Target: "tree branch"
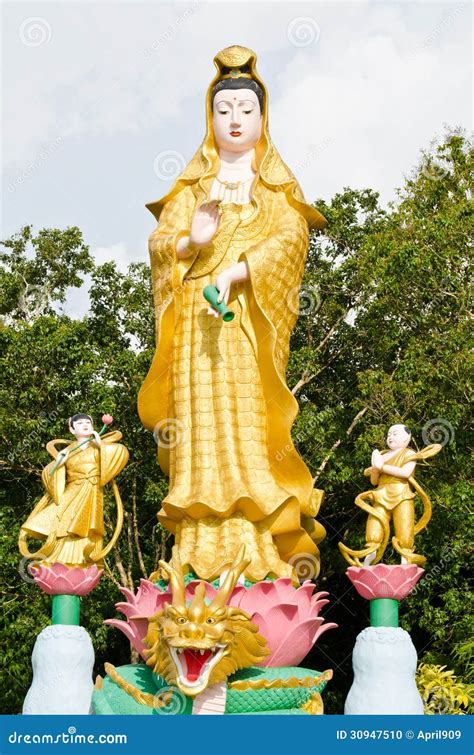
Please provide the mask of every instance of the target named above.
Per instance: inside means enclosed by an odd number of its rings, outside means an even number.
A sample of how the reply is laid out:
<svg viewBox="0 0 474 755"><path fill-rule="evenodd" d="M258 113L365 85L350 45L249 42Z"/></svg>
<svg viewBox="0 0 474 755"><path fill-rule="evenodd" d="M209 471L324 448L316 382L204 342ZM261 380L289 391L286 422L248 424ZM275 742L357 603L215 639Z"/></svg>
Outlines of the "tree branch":
<svg viewBox="0 0 474 755"><path fill-rule="evenodd" d="M128 585L131 590L133 590L132 570L133 564L133 546L132 537L131 518L128 512L125 512L125 516L127 524L127 538L129 554L127 574Z"/></svg>
<svg viewBox="0 0 474 755"><path fill-rule="evenodd" d="M324 346L333 334L337 329L339 325L349 313L351 309L348 309L339 317L323 339L319 344L319 345L315 347L315 351L317 351L324 347Z"/></svg>
<svg viewBox="0 0 474 755"><path fill-rule="evenodd" d="M314 485L324 470L330 458L341 443L343 439L341 438L334 443L318 469L316 475L313 479L313 485ZM367 411L369 407L365 406L362 410L360 410L353 420L346 432L346 437L350 436L350 435L357 424Z"/></svg>
<svg viewBox="0 0 474 755"><path fill-rule="evenodd" d="M123 588L124 587L129 587L127 576L123 563L118 545L117 543L112 551L114 555L115 564L119 572Z"/></svg>
<svg viewBox="0 0 474 755"><path fill-rule="evenodd" d="M140 545L139 536L137 512L137 481L136 476L134 474L132 488L132 523L134 540L136 548L140 570L144 578L146 579L148 575L146 570Z"/></svg>
<svg viewBox="0 0 474 755"><path fill-rule="evenodd" d="M108 562L104 561L104 565L106 574L106 577L110 579L119 590L121 586L125 586L126 585L121 585L120 583L115 577L110 567L107 563Z"/></svg>

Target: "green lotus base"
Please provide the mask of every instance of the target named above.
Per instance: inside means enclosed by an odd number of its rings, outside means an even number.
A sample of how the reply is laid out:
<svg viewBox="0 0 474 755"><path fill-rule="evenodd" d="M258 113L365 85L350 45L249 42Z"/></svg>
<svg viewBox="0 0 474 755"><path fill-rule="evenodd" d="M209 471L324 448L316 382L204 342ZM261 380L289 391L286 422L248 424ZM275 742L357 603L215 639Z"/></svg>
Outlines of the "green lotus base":
<svg viewBox="0 0 474 755"><path fill-rule="evenodd" d="M228 679L224 714L239 714L310 715L307 710L300 707L322 692L327 682L326 677L318 683L319 672L298 667L276 667L266 668L250 667L236 673ZM151 669L144 664L122 665L116 669L121 678L143 693L150 695L157 695L165 690L173 689L174 693L167 707L158 708L137 702L132 695L123 689L107 675L103 680L100 688L94 688L92 700L92 713L100 715L192 715L193 698L185 696L174 687L170 687L165 680L154 674ZM229 686L233 682L244 680L260 681L267 680L274 683L271 689L256 689L236 690ZM285 687L283 683L293 677L300 679L311 677L315 682L312 686Z"/></svg>

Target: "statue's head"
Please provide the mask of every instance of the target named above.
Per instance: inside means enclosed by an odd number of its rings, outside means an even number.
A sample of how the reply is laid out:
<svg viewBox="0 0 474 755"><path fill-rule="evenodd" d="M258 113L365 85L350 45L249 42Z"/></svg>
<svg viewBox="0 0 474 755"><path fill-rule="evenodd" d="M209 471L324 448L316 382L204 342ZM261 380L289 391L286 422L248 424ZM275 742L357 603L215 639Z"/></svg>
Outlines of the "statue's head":
<svg viewBox="0 0 474 755"><path fill-rule="evenodd" d="M388 447L392 450L397 450L408 446L411 438L411 433L408 427L402 424L394 424L389 428L386 441Z"/></svg>
<svg viewBox="0 0 474 755"><path fill-rule="evenodd" d="M165 603L163 609L150 619L146 642L149 647L147 664L170 684L176 684L185 695L194 696L202 692L207 686L224 681L237 670L260 663L270 652L256 625L252 623L250 615L239 608L230 606L228 602L239 576L251 560L243 558L243 545L228 572L220 589L211 602L206 599L206 589L203 581L198 585L190 603L186 603L184 581L176 545L173 549L173 565L160 561L160 567L169 578L173 594L172 604Z"/></svg>
<svg viewBox="0 0 474 755"><path fill-rule="evenodd" d="M83 413L77 413L69 418L68 423L69 432L75 436L77 440L81 440L87 437L90 437L94 428L91 416Z"/></svg>
<svg viewBox="0 0 474 755"><path fill-rule="evenodd" d="M236 69L231 69L212 89L212 114L214 135L218 148L237 153L246 151L255 147L259 142L262 131L262 115L264 107L264 92L258 82L251 78L246 66Z"/></svg>

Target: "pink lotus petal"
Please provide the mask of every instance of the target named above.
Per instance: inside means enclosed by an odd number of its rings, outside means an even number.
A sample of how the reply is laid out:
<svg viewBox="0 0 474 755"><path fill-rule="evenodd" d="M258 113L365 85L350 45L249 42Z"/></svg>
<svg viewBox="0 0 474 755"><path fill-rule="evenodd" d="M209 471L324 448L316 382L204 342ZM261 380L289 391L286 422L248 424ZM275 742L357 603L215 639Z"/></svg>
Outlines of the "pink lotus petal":
<svg viewBox="0 0 474 755"><path fill-rule="evenodd" d="M314 583L309 582L305 582L297 589L293 596L289 592L285 599L293 602L296 600L299 610L299 620L304 621L308 616L308 614L311 609L312 599L312 595L314 588Z"/></svg>
<svg viewBox="0 0 474 755"><path fill-rule="evenodd" d="M263 613L267 626L271 626L271 634L274 636L279 633L278 630L282 628L285 632L283 625L287 624L287 628L292 624L297 623L298 609L298 605L284 604L278 604ZM267 642L271 643L267 638Z"/></svg>
<svg viewBox="0 0 474 755"><path fill-rule="evenodd" d="M46 593L50 595L68 594L72 595L83 596L89 593L97 584L103 572L95 565L85 568L78 567L70 568L63 564L55 563L49 566L39 565L32 570L33 577L38 586Z"/></svg>
<svg viewBox="0 0 474 755"><path fill-rule="evenodd" d="M136 600L136 596L135 595L132 591L127 588L123 587L118 588L122 594L126 597L128 602L132 604L135 604Z"/></svg>
<svg viewBox="0 0 474 755"><path fill-rule="evenodd" d="M251 622L258 626L261 635L266 638L270 635L270 629L267 624L263 616L257 612L251 616ZM268 640L267 643L268 645Z"/></svg>
<svg viewBox="0 0 474 755"><path fill-rule="evenodd" d="M252 618L253 622L259 626L260 632L265 638L268 646L272 653L265 661L264 665L279 665L272 662L283 645L292 656L300 656L301 652L305 652L303 656L309 651L303 649L306 647L306 638L312 636L315 627L322 623L323 618L319 617L317 620L311 619L301 622L297 619L298 607L294 605L285 604L275 606L262 616L255 614ZM292 646L289 637L302 628L302 640L304 643L304 648ZM264 625L260 624L263 619Z"/></svg>
<svg viewBox="0 0 474 755"><path fill-rule="evenodd" d="M309 611L310 614L315 616L318 615L321 608L328 604L330 601L327 599L321 599L323 600L318 600L311 604Z"/></svg>
<svg viewBox="0 0 474 755"><path fill-rule="evenodd" d="M135 633L132 625L124 621L116 619L106 619L103 623L114 627L120 629L130 642L133 643L136 638L136 633Z"/></svg>
<svg viewBox="0 0 474 755"><path fill-rule="evenodd" d="M314 645L322 634L329 629L334 629L339 628L337 624L333 622L329 622L327 623L323 623L317 627L316 631L312 639L312 644Z"/></svg>
<svg viewBox="0 0 474 755"><path fill-rule="evenodd" d="M384 564L378 564L374 566L360 567L348 567L346 574L360 595L368 600L387 598L402 600L409 594L424 572L421 568L413 564L390 565Z"/></svg>
<svg viewBox="0 0 474 755"><path fill-rule="evenodd" d="M137 613L137 607L136 605L123 602L115 603L116 610L122 613L128 618L130 618Z"/></svg>
<svg viewBox="0 0 474 755"><path fill-rule="evenodd" d="M295 626L281 641L277 648L273 648L272 655L265 659L263 666L297 666L313 646L312 639L314 632L314 621L310 619Z"/></svg>
<svg viewBox="0 0 474 755"><path fill-rule="evenodd" d="M270 582L260 582L253 585L246 590L246 594L242 596L239 607L251 614L257 609L261 611L272 607L279 601L276 597L274 583Z"/></svg>
<svg viewBox="0 0 474 755"><path fill-rule="evenodd" d="M121 630L143 659L145 659L144 651L147 647L145 643L145 638L147 634L149 622L147 618L142 618L127 623L116 619L108 619L104 621L104 623L115 627Z"/></svg>
<svg viewBox="0 0 474 755"><path fill-rule="evenodd" d="M286 600L289 592L294 593L295 589L292 582L291 578L281 578L271 583L275 592L276 596L282 600Z"/></svg>
<svg viewBox="0 0 474 755"><path fill-rule="evenodd" d="M318 592L313 594L312 599L312 601L316 601L322 598L326 598L330 595L329 594L327 591L320 591Z"/></svg>

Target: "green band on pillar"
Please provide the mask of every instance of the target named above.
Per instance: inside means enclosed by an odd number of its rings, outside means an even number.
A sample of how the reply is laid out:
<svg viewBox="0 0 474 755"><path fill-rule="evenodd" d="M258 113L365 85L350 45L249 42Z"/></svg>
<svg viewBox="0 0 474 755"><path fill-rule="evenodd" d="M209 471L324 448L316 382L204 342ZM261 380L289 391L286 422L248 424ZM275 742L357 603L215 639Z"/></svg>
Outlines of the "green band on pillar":
<svg viewBox="0 0 474 755"><path fill-rule="evenodd" d="M370 622L372 627L398 627L398 601L394 599L384 598L374 599L370 601Z"/></svg>
<svg viewBox="0 0 474 755"><path fill-rule="evenodd" d="M73 595L54 595L52 602L52 624L72 625L79 626L80 624L80 600L79 596Z"/></svg>

